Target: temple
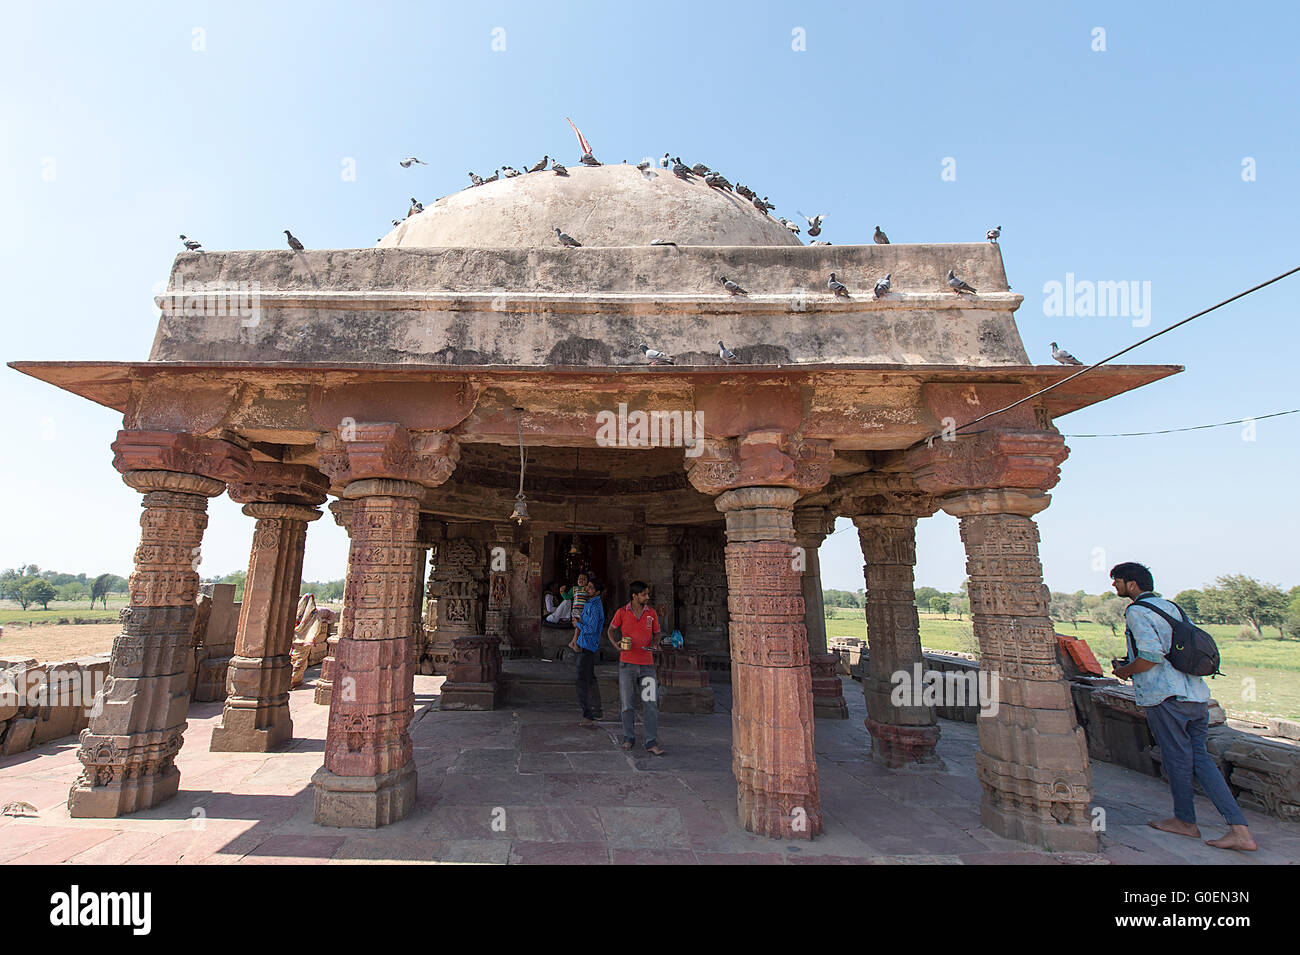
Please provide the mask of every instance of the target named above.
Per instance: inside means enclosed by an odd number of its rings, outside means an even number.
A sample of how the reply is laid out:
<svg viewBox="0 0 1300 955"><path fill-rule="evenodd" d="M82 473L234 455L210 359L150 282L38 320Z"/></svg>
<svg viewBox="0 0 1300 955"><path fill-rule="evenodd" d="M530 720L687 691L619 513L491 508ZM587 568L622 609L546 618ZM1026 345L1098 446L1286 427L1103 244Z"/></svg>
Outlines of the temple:
<svg viewBox="0 0 1300 955"><path fill-rule="evenodd" d="M823 831L813 739L816 721L846 717L843 688L825 637L817 550L839 516L853 520L862 545L870 653L864 684L873 759L901 770L934 767L939 729L932 707L893 704L891 675L922 661L913 585L916 522L941 510L959 518L981 667L1000 682L998 713L978 720L982 824L998 834L1055 850L1095 850L1088 751L1057 658L1035 526L1068 451L1053 422L1060 416L1179 371L1176 366L1105 366L959 433L958 427L1063 380L1069 369L1030 364L1013 317L1023 297L1009 291L998 244L804 246L781 225L733 193L626 165L534 173L459 192L410 217L370 250L186 252L177 256L147 362L15 362L12 367L123 413L112 460L142 500L141 534L103 708L80 737L81 773L68 796L72 816L109 817L145 809L174 795L189 693L184 657L190 646L208 498L227 493L251 520L248 576L215 751L272 751L294 735L287 701L305 538L325 510L351 536L344 609L315 690L330 716L322 767L314 775L316 822L326 826L381 827L411 812L417 785L409 735L416 672L446 674L440 706L471 710L497 706L514 665L561 650L570 632L542 627L542 587L586 569L608 584L611 609L624 603L631 580L647 580L666 632L681 631L684 647L663 653L661 684L684 699L722 679L732 683L733 767L741 825L764 836L809 838ZM958 296L944 282L950 268L979 291ZM672 356L673 364L647 362L641 344ZM871 286L889 272L893 291L876 300ZM848 298L827 291L831 271L850 288ZM559 227L583 244L569 249L555 239ZM748 291L733 297L719 281L725 275ZM719 339L737 356L733 365L719 357Z"/></svg>

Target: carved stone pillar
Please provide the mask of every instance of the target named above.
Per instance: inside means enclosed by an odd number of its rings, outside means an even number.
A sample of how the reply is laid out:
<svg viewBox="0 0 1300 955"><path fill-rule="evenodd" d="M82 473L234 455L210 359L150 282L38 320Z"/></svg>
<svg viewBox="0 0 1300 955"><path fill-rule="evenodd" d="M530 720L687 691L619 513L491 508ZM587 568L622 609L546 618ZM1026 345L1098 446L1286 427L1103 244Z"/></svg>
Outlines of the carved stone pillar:
<svg viewBox="0 0 1300 955"><path fill-rule="evenodd" d="M510 635L512 561L515 556L515 525L507 521L493 524L491 544L488 549L488 591L485 624L485 635L496 639L501 652L508 654L513 650Z"/></svg>
<svg viewBox="0 0 1300 955"><path fill-rule="evenodd" d="M315 469L300 465L258 463L242 482L232 483L228 492L233 501L244 503L244 514L257 518L233 656L227 672L227 696L220 724L213 730L210 746L212 752L266 752L292 737L289 697L294 620L301 582L307 524L322 516L315 506L324 502L329 480Z"/></svg>
<svg viewBox="0 0 1300 955"><path fill-rule="evenodd" d="M353 505L347 617L336 652L335 684L331 699L324 764L313 777L316 823L324 825L374 828L404 818L416 801L416 775L408 730L414 707L414 662L412 657L420 503L427 488L442 484L455 468L459 448L450 436L439 432L410 432L398 425L383 423L350 426L353 439L345 442L330 433L318 439L322 469Z"/></svg>
<svg viewBox="0 0 1300 955"><path fill-rule="evenodd" d="M665 636L669 635L680 626L677 620L674 569L677 543L682 539L682 528L660 525L646 525L644 529L640 565L645 576L645 582L651 586L652 605L659 616L661 628Z"/></svg>
<svg viewBox="0 0 1300 955"><path fill-rule="evenodd" d="M820 507L799 507L794 510L794 527L797 545L802 549L802 591L805 607L805 620L809 641L809 654L815 716L824 718L847 719L848 712L838 671L839 656L828 652L825 624L825 613L820 574L819 549L826 536L834 530L834 516L828 509Z"/></svg>
<svg viewBox="0 0 1300 955"><path fill-rule="evenodd" d="M751 432L734 441L706 441L701 454L687 463L691 484L705 493L717 494L716 507L726 515L727 537L725 560L728 583L733 704L733 771L737 780L739 822L749 831L776 837L811 838L823 831L813 733L813 703L801 579L793 525L793 507L802 492L823 486L829 478L830 448L823 442L802 441L778 431Z"/></svg>
<svg viewBox="0 0 1300 955"><path fill-rule="evenodd" d="M349 618L347 614L350 590L348 583L351 576L351 555L350 550L345 570L345 582L343 602L338 623L333 632L327 639L328 652L321 665L321 671L315 687L314 700L316 704L328 706L331 702L336 661L337 646L345 631ZM337 525L344 528L351 538L352 501L337 500L327 505Z"/></svg>
<svg viewBox="0 0 1300 955"><path fill-rule="evenodd" d="M127 484L143 494L140 543L135 552L135 568L129 579L130 605L122 613L122 633L114 639L108 679L98 700L100 711L81 734L78 757L85 768L70 790L67 807L72 817L107 818L146 809L174 796L181 776L173 761L181 746L189 700L188 670L199 580L197 569L202 538L207 524L207 499L223 493L226 481L238 478L251 463L246 452L225 442L176 433L121 431L113 445L115 466Z"/></svg>
<svg viewBox="0 0 1300 955"><path fill-rule="evenodd" d="M960 519L962 540L966 547L973 627L980 646L980 673L991 681L989 696L997 705L982 711L977 722L981 750L977 757L977 772L983 789L981 824L998 834L1057 850L1097 850L1097 838L1088 811L1092 787L1085 736L1077 724L1071 696L1056 658L1056 645L1038 553L1039 534L1031 516L1045 508L1051 499L1044 491L1057 483L1059 465L1068 453L1058 432L992 431L909 454L918 485L939 497L944 510Z"/></svg>
<svg viewBox="0 0 1300 955"><path fill-rule="evenodd" d="M430 579L438 601L436 624L432 634L429 649L436 673L449 674L451 669L453 644L458 637L483 635L479 629L484 613L481 589L487 570L486 554L482 542L465 535L472 529L464 525L454 525L448 528L448 536L438 543L437 564Z"/></svg>

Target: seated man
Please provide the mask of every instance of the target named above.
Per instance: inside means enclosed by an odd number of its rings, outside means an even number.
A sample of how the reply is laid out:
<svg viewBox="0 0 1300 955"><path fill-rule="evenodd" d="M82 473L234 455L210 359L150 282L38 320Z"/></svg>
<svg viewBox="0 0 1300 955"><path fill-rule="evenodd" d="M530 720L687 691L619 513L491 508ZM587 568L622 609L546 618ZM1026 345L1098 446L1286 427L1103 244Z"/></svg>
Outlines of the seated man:
<svg viewBox="0 0 1300 955"><path fill-rule="evenodd" d="M544 617L543 621L545 625L568 628L571 626L572 612L572 605L569 599L559 600L556 585L553 581L546 585L544 592Z"/></svg>

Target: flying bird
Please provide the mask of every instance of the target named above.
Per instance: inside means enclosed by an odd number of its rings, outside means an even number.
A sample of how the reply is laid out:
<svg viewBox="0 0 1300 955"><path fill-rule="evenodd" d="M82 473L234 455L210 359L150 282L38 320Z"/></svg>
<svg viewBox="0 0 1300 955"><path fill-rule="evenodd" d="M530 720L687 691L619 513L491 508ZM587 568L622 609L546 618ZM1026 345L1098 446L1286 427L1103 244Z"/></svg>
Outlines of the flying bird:
<svg viewBox="0 0 1300 955"><path fill-rule="evenodd" d="M747 291L738 284L724 277L720 277L720 281L726 290L733 296L738 294L743 295L748 295Z"/></svg>
<svg viewBox="0 0 1300 955"><path fill-rule="evenodd" d="M874 287L874 297L878 299L883 297L889 293L891 285L891 277L892 273L888 273L882 279L878 280Z"/></svg>
<svg viewBox="0 0 1300 955"><path fill-rule="evenodd" d="M886 234L882 231L880 227L877 225L874 232L873 239L876 244L890 244L890 241Z"/></svg>
<svg viewBox="0 0 1300 955"><path fill-rule="evenodd" d="M810 217L800 211L796 210L808 223L807 234L811 237L817 237L821 232L821 224L826 217L823 213Z"/></svg>
<svg viewBox="0 0 1300 955"><path fill-rule="evenodd" d="M428 164L414 156L412 156L398 161L403 168L409 168L414 164Z"/></svg>
<svg viewBox="0 0 1300 955"><path fill-rule="evenodd" d="M725 364L730 364L737 363L738 359L734 352L725 347L722 340L718 340L719 352L719 356Z"/></svg>
<svg viewBox="0 0 1300 955"><path fill-rule="evenodd" d="M567 167L566 167L557 161L550 164L555 175L564 177L568 177Z"/></svg>
<svg viewBox="0 0 1300 955"><path fill-rule="evenodd" d="M201 249L201 244L194 240L188 238L183 233L179 237L183 243L185 248L190 251L197 251Z"/></svg>
<svg viewBox="0 0 1300 955"><path fill-rule="evenodd" d="M569 235L563 232L557 227L555 230L559 241L564 245L568 247L581 247L582 244Z"/></svg>
<svg viewBox="0 0 1300 955"><path fill-rule="evenodd" d="M296 252L300 252L304 251L304 245L287 229L283 231L287 238L287 242L290 249Z"/></svg>
<svg viewBox="0 0 1300 955"><path fill-rule="evenodd" d="M672 357L664 353L648 347L648 345L643 343L639 347L642 352L652 365L660 363L671 364L675 364Z"/></svg>
<svg viewBox="0 0 1300 955"><path fill-rule="evenodd" d="M977 290L956 276L954 270L949 269L947 279L947 283L954 293L959 295L964 292L975 293Z"/></svg>
<svg viewBox="0 0 1300 955"><path fill-rule="evenodd" d="M851 297L846 286L837 280L836 275L833 271L829 277L828 283L828 288L837 297Z"/></svg>
<svg viewBox="0 0 1300 955"><path fill-rule="evenodd" d="M1050 343L1052 357L1058 362L1064 365L1081 365L1084 364L1067 351L1058 348L1057 343L1054 341Z"/></svg>
<svg viewBox="0 0 1300 955"><path fill-rule="evenodd" d="M986 231L986 238L992 243L996 244L1000 236L1001 230L1001 226L999 225L993 229Z"/></svg>
<svg viewBox="0 0 1300 955"><path fill-rule="evenodd" d="M529 173L545 170L549 161L549 155L544 155L543 159L526 170Z"/></svg>

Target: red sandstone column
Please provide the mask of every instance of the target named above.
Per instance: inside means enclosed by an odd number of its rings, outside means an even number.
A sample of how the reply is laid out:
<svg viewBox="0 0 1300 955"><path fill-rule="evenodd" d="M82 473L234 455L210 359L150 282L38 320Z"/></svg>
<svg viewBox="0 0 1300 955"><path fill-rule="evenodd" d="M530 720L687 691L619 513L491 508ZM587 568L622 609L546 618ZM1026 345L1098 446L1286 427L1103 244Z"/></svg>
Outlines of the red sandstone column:
<svg viewBox="0 0 1300 955"><path fill-rule="evenodd" d="M793 507L802 492L823 486L829 479L830 448L823 442L806 442L778 431L751 432L734 441L706 441L703 453L687 463L691 483L704 493L720 493L715 504L726 516L727 540L725 555L728 583L732 677L733 771L737 779L739 820L744 829L774 837L811 838L823 830L813 732L813 701L802 591L802 572L793 526Z"/></svg>
<svg viewBox="0 0 1300 955"><path fill-rule="evenodd" d="M488 592L485 622L485 636L498 639L501 653L510 654L513 649L510 637L511 591L512 564L515 548L516 524L506 521L493 523L491 541L488 547Z"/></svg>
<svg viewBox="0 0 1300 955"><path fill-rule="evenodd" d="M220 724L213 730L210 747L212 752L266 752L293 737L289 699L293 631L303 565L307 524L322 516L315 506L324 502L329 480L317 470L303 466L258 462L244 481L230 484L229 497L244 504L243 512L256 520L234 651L227 674L227 697Z"/></svg>
<svg viewBox="0 0 1300 955"><path fill-rule="evenodd" d="M318 440L322 468L352 504L349 590L345 624L338 646L323 767L314 774L315 821L322 825L373 828L402 819L415 804L416 778L408 729L414 705L412 641L415 623L416 553L419 549L420 504L427 488L443 483L455 468L459 450L450 435L433 432L409 433L398 424L356 424L347 443L330 433Z"/></svg>
<svg viewBox="0 0 1300 955"><path fill-rule="evenodd" d="M180 774L173 762L182 745L189 698L187 664L190 655L199 580L197 569L203 532L207 524L207 498L223 493L226 481L238 477L251 464L246 452L224 442L177 433L121 431L113 445L115 466L127 484L143 494L142 532L129 585L130 607L122 612L122 632L114 641L108 681L97 701L101 710L81 733L78 757L85 767L68 795L70 816L108 818L149 808L176 795Z"/></svg>
<svg viewBox="0 0 1300 955"><path fill-rule="evenodd" d="M347 609L350 590L348 582L351 577L351 559L350 552L345 570L345 584L343 604L338 621L327 641L328 653L322 661L321 670L314 692L314 703L328 706L332 696L337 644L341 638L347 621ZM352 509L352 502L343 500L337 500L330 503L328 507L338 526L343 527L351 537L350 525Z"/></svg>
<svg viewBox="0 0 1300 955"><path fill-rule="evenodd" d="M996 712L982 711L977 723L980 745L976 768L982 787L981 822L994 833L1056 850L1097 850L1097 835L1090 824L1091 779L1085 736L1077 725L1071 695L1060 668L1038 552L1039 533L1032 517L1051 501L1044 491L1057 483L1059 465L1068 453L1058 432L1004 430L943 443L908 456L920 487L940 497L942 509L960 519L962 539L966 548L974 631L981 647L980 674L994 681L998 703Z"/></svg>
<svg viewBox="0 0 1300 955"><path fill-rule="evenodd" d="M797 544L803 551L801 585L805 608L805 621L809 642L809 656L815 717L847 719L848 712L838 671L839 656L828 651L825 623L825 613L820 574L819 549L826 536L834 530L834 515L824 507L797 507L794 511L793 521Z"/></svg>

